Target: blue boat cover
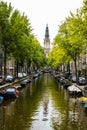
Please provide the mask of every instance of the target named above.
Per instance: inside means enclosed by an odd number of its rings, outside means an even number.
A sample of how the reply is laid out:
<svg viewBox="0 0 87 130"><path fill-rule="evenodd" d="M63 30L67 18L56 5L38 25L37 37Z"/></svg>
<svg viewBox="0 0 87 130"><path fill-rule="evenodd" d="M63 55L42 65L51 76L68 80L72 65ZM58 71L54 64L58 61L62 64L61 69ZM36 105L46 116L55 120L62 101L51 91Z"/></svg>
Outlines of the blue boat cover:
<svg viewBox="0 0 87 130"><path fill-rule="evenodd" d="M4 97L2 96L0 96L0 101L4 99Z"/></svg>
<svg viewBox="0 0 87 130"><path fill-rule="evenodd" d="M87 103L85 103L84 108L87 108Z"/></svg>

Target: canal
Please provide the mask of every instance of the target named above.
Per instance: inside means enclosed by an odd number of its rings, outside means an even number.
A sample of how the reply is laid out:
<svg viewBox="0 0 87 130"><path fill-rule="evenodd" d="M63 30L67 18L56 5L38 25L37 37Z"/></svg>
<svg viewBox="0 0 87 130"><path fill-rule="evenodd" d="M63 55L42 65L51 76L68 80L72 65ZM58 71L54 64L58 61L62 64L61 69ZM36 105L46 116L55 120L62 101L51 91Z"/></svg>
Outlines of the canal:
<svg viewBox="0 0 87 130"><path fill-rule="evenodd" d="M62 86L61 87L50 74L47 73L42 75L37 79L36 79L29 84L27 84L27 86L21 90L18 98L12 101L7 101L2 105L0 107L0 130L87 130L87 116L84 111L83 107L78 103L77 99L69 97L66 90L64 90Z"/></svg>

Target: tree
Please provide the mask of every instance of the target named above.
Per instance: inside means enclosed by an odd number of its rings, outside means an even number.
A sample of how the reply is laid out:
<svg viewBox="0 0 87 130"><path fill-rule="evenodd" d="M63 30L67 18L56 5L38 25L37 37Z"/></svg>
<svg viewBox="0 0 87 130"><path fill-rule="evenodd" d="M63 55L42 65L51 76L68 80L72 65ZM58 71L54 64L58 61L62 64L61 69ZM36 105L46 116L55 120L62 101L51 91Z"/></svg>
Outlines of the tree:
<svg viewBox="0 0 87 130"><path fill-rule="evenodd" d="M4 78L6 75L6 61L9 56L13 57L15 59L16 63L16 72L17 70L16 77L19 71L19 65L22 72L25 66L30 67L31 63L34 67L40 67L44 62L45 61L43 48L41 47L39 42L38 41L32 33L32 29L31 26L30 21L24 13L22 14L17 10L13 10L13 8L10 3L9 5L5 2L0 2L0 43L4 53Z"/></svg>
<svg viewBox="0 0 87 130"><path fill-rule="evenodd" d="M38 68L40 67L43 66L44 60L44 56L45 58L43 49L40 44L36 38L33 38L32 41L32 48L31 46L32 50L32 64L35 69L35 67Z"/></svg>
<svg viewBox="0 0 87 130"><path fill-rule="evenodd" d="M6 64L7 54L11 53L10 52L10 48L9 50L10 46L10 18L12 11L13 8L12 7L10 3L8 6L7 2L5 2L1 1L0 4L0 42L4 55L4 78L6 75Z"/></svg>
<svg viewBox="0 0 87 130"><path fill-rule="evenodd" d="M57 46L54 46L52 50L49 54L48 57L48 61L51 66L55 68L59 68L61 65L65 65L66 64L70 61L70 57L69 57L66 55L65 50L56 45Z"/></svg>
<svg viewBox="0 0 87 130"><path fill-rule="evenodd" d="M81 33L81 28L80 28L82 25L83 24L81 15L77 12L79 12L78 9L76 14L71 13L71 16L66 19L67 20L63 22L65 23L62 23L59 27L58 35L55 37L54 42L54 43L58 44L58 46L64 49L68 57L69 55L74 62L75 64L75 70L76 70L75 72L77 77L77 65L76 63L80 55L83 51L85 47L85 44L82 44L83 40Z"/></svg>
<svg viewBox="0 0 87 130"><path fill-rule="evenodd" d="M12 15L11 18L11 31L12 29L11 37L12 41L14 44L12 53L15 59L16 59L17 67L16 66L17 70L17 75L18 73L18 65L19 63L22 68L23 68L26 58L26 57L28 54L28 44L30 44L29 39L30 37L28 36L32 34L31 33L32 30L28 19L27 16L26 17L23 13L21 16L21 13L17 10L15 10Z"/></svg>
<svg viewBox="0 0 87 130"><path fill-rule="evenodd" d="M87 48L86 45L87 47L87 34L86 36L87 32L87 0L83 0L83 5L80 11L80 13L82 17L82 21L83 23L81 27L80 25L81 30L81 34L83 39L83 42L86 46L85 45L85 49L86 47L85 52Z"/></svg>

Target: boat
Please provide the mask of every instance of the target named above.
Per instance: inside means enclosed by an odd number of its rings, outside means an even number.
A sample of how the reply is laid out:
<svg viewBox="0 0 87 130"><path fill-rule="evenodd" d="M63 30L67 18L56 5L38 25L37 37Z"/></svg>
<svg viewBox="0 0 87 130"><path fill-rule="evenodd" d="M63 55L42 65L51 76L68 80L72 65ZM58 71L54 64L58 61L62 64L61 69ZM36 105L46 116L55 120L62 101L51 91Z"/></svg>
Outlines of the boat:
<svg viewBox="0 0 87 130"><path fill-rule="evenodd" d="M32 82L32 77L31 77L28 79L29 83Z"/></svg>
<svg viewBox="0 0 87 130"><path fill-rule="evenodd" d="M87 97L82 96L82 97L79 98L79 102L84 104L87 103Z"/></svg>
<svg viewBox="0 0 87 130"><path fill-rule="evenodd" d="M13 87L17 89L18 90L20 90L22 88L20 84L19 83L15 83L14 85L13 83Z"/></svg>
<svg viewBox="0 0 87 130"><path fill-rule="evenodd" d="M79 88L74 85L72 85L67 88L67 89L70 95L79 96L81 97L82 96L82 92Z"/></svg>
<svg viewBox="0 0 87 130"><path fill-rule="evenodd" d="M33 74L33 79L37 78L39 76L38 73L34 73L36 74Z"/></svg>
<svg viewBox="0 0 87 130"><path fill-rule="evenodd" d="M12 87L8 88L7 88L3 90L0 92L0 96L3 96L5 98L3 99L14 98L18 97L19 93L19 92L16 88Z"/></svg>
<svg viewBox="0 0 87 130"><path fill-rule="evenodd" d="M28 81L27 79L24 80L20 82L22 83L20 83L22 87L25 87L27 85Z"/></svg>
<svg viewBox="0 0 87 130"><path fill-rule="evenodd" d="M87 103L84 104L84 109L87 110Z"/></svg>
<svg viewBox="0 0 87 130"><path fill-rule="evenodd" d="M0 103L1 105L4 99L4 97L2 96L0 96Z"/></svg>

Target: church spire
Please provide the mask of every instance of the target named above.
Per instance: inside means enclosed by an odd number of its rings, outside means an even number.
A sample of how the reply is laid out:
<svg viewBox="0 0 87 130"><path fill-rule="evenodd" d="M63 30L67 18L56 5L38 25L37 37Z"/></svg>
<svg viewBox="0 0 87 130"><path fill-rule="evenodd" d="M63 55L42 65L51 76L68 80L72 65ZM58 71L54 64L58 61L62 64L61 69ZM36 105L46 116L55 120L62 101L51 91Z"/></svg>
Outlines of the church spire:
<svg viewBox="0 0 87 130"><path fill-rule="evenodd" d="M50 53L50 43L49 32L48 23L46 26L45 32L44 45L44 52L47 58L49 51Z"/></svg>
<svg viewBox="0 0 87 130"><path fill-rule="evenodd" d="M49 32L48 23L46 26L45 35L45 39L49 39Z"/></svg>

